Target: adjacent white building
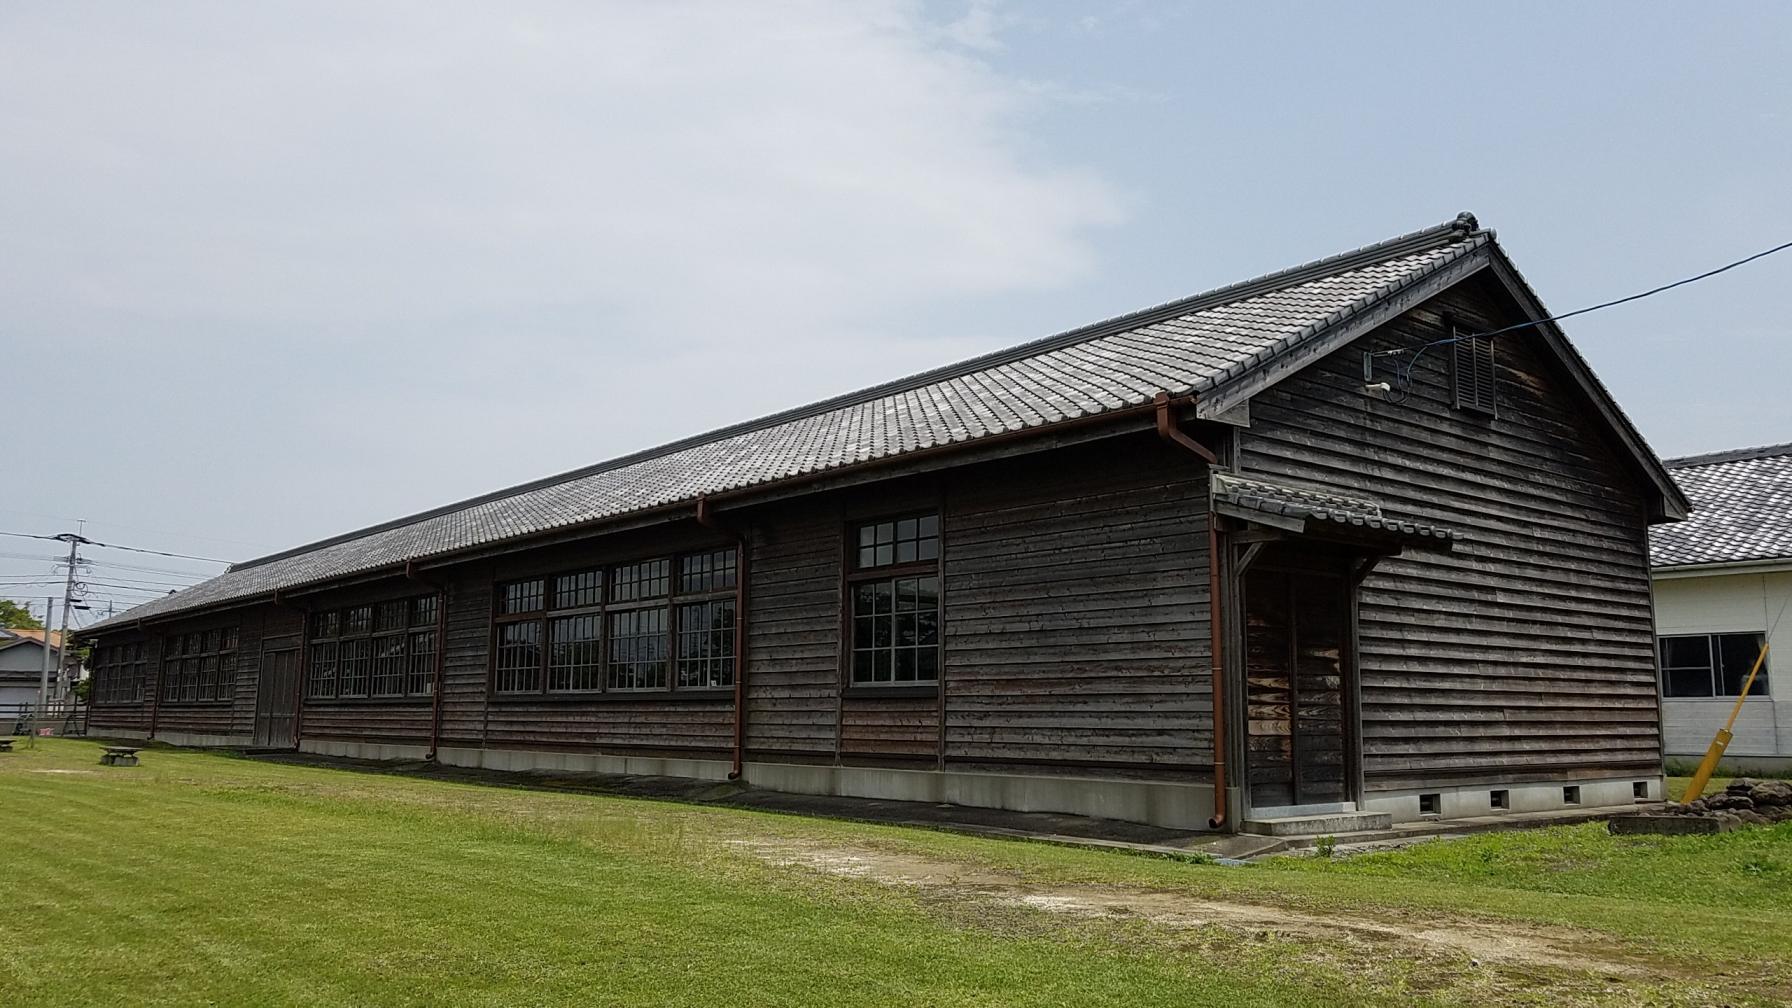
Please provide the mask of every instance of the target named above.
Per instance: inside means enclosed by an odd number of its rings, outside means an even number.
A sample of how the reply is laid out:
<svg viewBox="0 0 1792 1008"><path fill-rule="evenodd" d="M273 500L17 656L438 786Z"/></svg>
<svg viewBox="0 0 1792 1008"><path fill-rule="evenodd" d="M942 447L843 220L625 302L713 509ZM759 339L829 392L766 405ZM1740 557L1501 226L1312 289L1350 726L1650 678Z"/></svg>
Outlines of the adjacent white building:
<svg viewBox="0 0 1792 1008"><path fill-rule="evenodd" d="M1742 770L1792 768L1792 618L1792 523L1792 443L1669 460L1668 467L1695 509L1688 520L1651 529L1651 548L1662 675L1665 744L1669 760L1695 760L1702 757L1741 693L1741 687L1764 642L1770 647L1765 664L1743 705L1726 761Z"/></svg>

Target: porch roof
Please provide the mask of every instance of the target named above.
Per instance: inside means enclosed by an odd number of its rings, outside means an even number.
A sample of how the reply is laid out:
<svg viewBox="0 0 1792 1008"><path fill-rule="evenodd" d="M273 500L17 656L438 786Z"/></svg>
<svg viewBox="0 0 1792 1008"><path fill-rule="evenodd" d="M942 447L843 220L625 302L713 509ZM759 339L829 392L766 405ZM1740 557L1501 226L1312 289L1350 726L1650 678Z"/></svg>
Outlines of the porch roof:
<svg viewBox="0 0 1792 1008"><path fill-rule="evenodd" d="M1282 530L1328 538L1368 538L1431 550L1450 550L1455 533L1447 527L1401 519L1384 514L1377 500L1221 472L1212 475L1212 499L1216 512Z"/></svg>

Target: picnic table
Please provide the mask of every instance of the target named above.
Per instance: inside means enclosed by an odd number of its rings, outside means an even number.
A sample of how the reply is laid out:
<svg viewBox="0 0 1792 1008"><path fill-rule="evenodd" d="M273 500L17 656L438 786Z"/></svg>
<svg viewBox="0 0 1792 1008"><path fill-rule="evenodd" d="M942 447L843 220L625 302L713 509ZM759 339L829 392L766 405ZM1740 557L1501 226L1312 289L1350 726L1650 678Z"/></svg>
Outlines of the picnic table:
<svg viewBox="0 0 1792 1008"><path fill-rule="evenodd" d="M108 746L100 758L100 764L114 766L135 766L139 764L138 755L139 749L134 747L114 746Z"/></svg>

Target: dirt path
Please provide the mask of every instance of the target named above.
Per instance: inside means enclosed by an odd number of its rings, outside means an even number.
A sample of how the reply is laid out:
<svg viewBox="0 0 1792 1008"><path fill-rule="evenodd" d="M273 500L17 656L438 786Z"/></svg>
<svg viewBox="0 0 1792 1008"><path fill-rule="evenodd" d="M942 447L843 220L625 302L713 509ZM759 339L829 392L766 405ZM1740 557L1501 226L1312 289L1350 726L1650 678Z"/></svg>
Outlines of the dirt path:
<svg viewBox="0 0 1792 1008"><path fill-rule="evenodd" d="M1569 929L1482 920L1447 920L1421 917L1331 916L1263 904L1211 900L1184 893L1084 884L1037 883L973 865L875 849L738 841L737 847L769 863L878 882L885 885L984 900L1084 918L1138 919L1173 928L1220 926L1242 931L1270 931L1329 941L1345 939L1378 944L1394 941L1434 951L1464 954L1473 960L1558 969L1614 977L1667 979L1658 965L1625 956L1620 949L1601 944L1601 936Z"/></svg>

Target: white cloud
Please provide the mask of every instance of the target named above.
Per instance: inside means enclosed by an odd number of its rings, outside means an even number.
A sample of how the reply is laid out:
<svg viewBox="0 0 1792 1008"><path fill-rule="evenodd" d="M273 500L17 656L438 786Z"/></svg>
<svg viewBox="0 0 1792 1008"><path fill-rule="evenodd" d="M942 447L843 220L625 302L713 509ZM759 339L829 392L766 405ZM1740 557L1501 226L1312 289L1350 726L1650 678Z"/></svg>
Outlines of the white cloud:
<svg viewBox="0 0 1792 1008"><path fill-rule="evenodd" d="M945 361L974 348L962 333L935 333L916 320L968 299L1059 287L1091 273L1091 236L1122 216L1121 198L1100 177L1046 157L1024 132L1043 98L1038 83L1005 76L979 56L998 43L999 17L976 6L948 26L911 3L335 3L12 4L0 9L0 263L14 365L80 372L82 423L107 433L56 486L96 513L268 542L325 533ZM203 456L202 481L167 458Z"/></svg>
<svg viewBox="0 0 1792 1008"><path fill-rule="evenodd" d="M1116 218L1116 200L1096 178L1032 160L1011 125L1030 88L929 42L937 34L913 8L826 3L470 6L429 4L102 8L76 19L55 6L13 16L0 49L0 92L11 140L2 139L19 203L7 222L44 242L24 272L8 272L37 299L61 298L168 316L331 321L536 311L543 304L612 309L637 326L701 304L779 324L824 322L840 312L937 296L1058 285L1089 267L1084 233ZM979 4L948 32L965 45L986 45L994 16Z"/></svg>

